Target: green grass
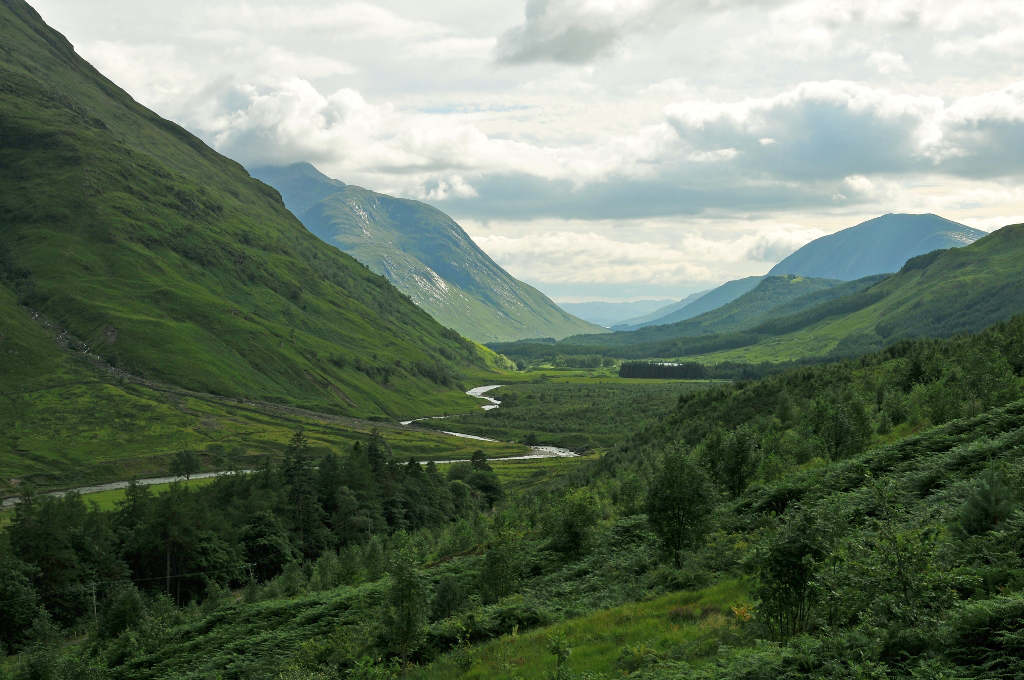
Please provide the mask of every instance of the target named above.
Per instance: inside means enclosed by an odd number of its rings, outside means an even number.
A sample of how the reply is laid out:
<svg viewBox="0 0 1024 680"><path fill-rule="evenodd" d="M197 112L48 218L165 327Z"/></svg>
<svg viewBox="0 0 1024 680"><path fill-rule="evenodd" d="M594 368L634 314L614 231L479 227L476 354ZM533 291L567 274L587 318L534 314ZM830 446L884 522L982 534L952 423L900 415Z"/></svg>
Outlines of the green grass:
<svg viewBox="0 0 1024 680"><path fill-rule="evenodd" d="M430 665L412 670L407 677L423 680L462 678L469 680L544 680L553 676L556 661L550 651L550 640L559 638L571 651L567 665L571 673L602 673L610 677L646 667L652 667L666 659L699 663L714 658L720 644L740 640L744 621L733 612L732 607L749 607L749 595L742 581L730 579L701 590L676 592L648 601L636 602L600 611L521 634L507 635L469 650L450 653Z"/></svg>

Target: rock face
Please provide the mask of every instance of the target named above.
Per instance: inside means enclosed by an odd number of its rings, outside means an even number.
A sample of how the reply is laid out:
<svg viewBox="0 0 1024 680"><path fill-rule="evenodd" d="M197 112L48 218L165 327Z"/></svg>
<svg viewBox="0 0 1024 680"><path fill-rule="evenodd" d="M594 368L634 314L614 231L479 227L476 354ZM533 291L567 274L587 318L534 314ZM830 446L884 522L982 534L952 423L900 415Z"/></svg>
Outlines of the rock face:
<svg viewBox="0 0 1024 680"><path fill-rule="evenodd" d="M455 221L441 211L420 202L392 197L331 179L307 163L288 166L253 168L252 175L279 189L288 208L318 237L352 255L375 272L383 275L435 319L467 337L481 342L539 337L561 338L574 334L600 332L604 329L570 315L536 289L514 278L487 256Z"/></svg>
<svg viewBox="0 0 1024 680"><path fill-rule="evenodd" d="M898 272L909 259L935 250L966 246L983 237L986 233L932 214L888 214L810 242L783 260L769 271L769 275L795 274L804 276L848 280L853 280L876 274Z"/></svg>

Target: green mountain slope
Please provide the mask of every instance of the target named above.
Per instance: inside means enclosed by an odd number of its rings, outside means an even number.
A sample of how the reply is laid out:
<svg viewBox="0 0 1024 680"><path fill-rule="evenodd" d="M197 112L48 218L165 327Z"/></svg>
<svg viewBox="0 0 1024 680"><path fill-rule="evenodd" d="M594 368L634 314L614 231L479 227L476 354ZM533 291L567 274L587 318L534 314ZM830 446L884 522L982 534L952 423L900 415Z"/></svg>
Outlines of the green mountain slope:
<svg viewBox="0 0 1024 680"><path fill-rule="evenodd" d="M330 179L306 163L289 166L254 168L253 175L280 189L286 204L315 235L347 252L390 281L440 323L478 341L508 340L531 337L564 337L572 334L602 332L601 328L570 315L537 290L511 276L486 255L452 219L437 209L416 201L399 199Z"/></svg>
<svg viewBox="0 0 1024 680"><path fill-rule="evenodd" d="M276 191L250 178L241 166L218 154L181 128L142 107L76 55L71 45L22 0L5 0L0 7L0 187L0 278L23 306L41 312L110 364L129 373L199 391L297 404L358 415L429 412L452 405L458 374L487 369L481 349L435 322L383 279L314 237L287 211ZM18 373L42 374L51 368L40 356L28 355L18 370L0 369L0 390L12 387ZM20 360L3 351L4 364Z"/></svg>
<svg viewBox="0 0 1024 680"><path fill-rule="evenodd" d="M716 309L736 299L755 288L765 278L760 276L753 276L727 282L693 300L686 304L682 305L666 314L637 325L636 328L651 326L672 324L692 318ZM634 328L624 328L621 330L634 330Z"/></svg>
<svg viewBox="0 0 1024 680"><path fill-rule="evenodd" d="M769 275L794 274L806 276L852 280L872 275L898 271L909 258L936 250L964 246L984 237L986 233L932 214L887 214L810 242L783 260L769 271Z"/></svg>

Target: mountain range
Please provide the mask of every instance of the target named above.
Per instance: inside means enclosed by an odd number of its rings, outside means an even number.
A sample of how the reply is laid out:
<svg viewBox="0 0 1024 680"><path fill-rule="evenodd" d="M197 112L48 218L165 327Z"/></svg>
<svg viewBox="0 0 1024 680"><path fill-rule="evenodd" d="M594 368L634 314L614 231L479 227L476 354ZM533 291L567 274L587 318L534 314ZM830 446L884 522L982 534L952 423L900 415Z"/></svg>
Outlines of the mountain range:
<svg viewBox="0 0 1024 680"><path fill-rule="evenodd" d="M483 252L457 223L441 211L418 201L397 198L331 179L306 162L283 167L253 167L252 175L279 189L288 208L320 239L345 251L377 273L384 276L444 326L452 328L464 336L481 342L536 337L561 338L579 333L600 332L604 329L570 315L534 287L515 279Z"/></svg>
<svg viewBox="0 0 1024 680"><path fill-rule="evenodd" d="M795 275L807 277L850 281L879 274L896 272L911 258L934 250L965 246L983 237L987 233L933 214L887 214L840 231L811 241L774 266L766 276ZM645 315L614 326L614 330L634 330L647 326L671 324L695 317L726 304L755 288L763 277L749 277L725 283L709 292L693 294L679 301Z"/></svg>
<svg viewBox="0 0 1024 680"><path fill-rule="evenodd" d="M612 327L638 317L657 312L676 302L669 299L641 300L626 302L595 301L591 302L558 302L559 306L571 314L590 322L606 327Z"/></svg>
<svg viewBox="0 0 1024 680"><path fill-rule="evenodd" d="M1024 311L1024 271L1019 264L1024 258L1024 225L1009 225L963 247L935 251L909 259L897 273L871 276L849 282L810 279L793 276L765 278L758 287L726 305L686 321L597 336L579 336L532 351L527 347L492 345L496 349L511 356L593 354L630 359L654 357L693 360L711 364L722 362L779 362L853 356L885 347L903 339L950 336L957 333L978 331ZM801 296L801 283L812 282L818 289Z"/></svg>

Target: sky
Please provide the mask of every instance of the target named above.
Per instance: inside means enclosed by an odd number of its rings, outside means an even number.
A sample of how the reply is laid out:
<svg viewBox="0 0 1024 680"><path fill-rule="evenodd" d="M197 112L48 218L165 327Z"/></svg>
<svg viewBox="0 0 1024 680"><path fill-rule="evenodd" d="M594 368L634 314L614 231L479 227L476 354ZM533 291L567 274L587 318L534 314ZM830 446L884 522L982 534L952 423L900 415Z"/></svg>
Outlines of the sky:
<svg viewBox="0 0 1024 680"><path fill-rule="evenodd" d="M509 0L389 0L358 2L317 0L36 0L31 4L95 66L145 105L188 128L219 151L251 167L305 161L343 182L431 203L454 217L489 255L513 274L561 301L677 298L737 277L764 273L780 259L814 238L888 212L932 212L986 231L1024 219L1024 4L1018 0Z"/></svg>

